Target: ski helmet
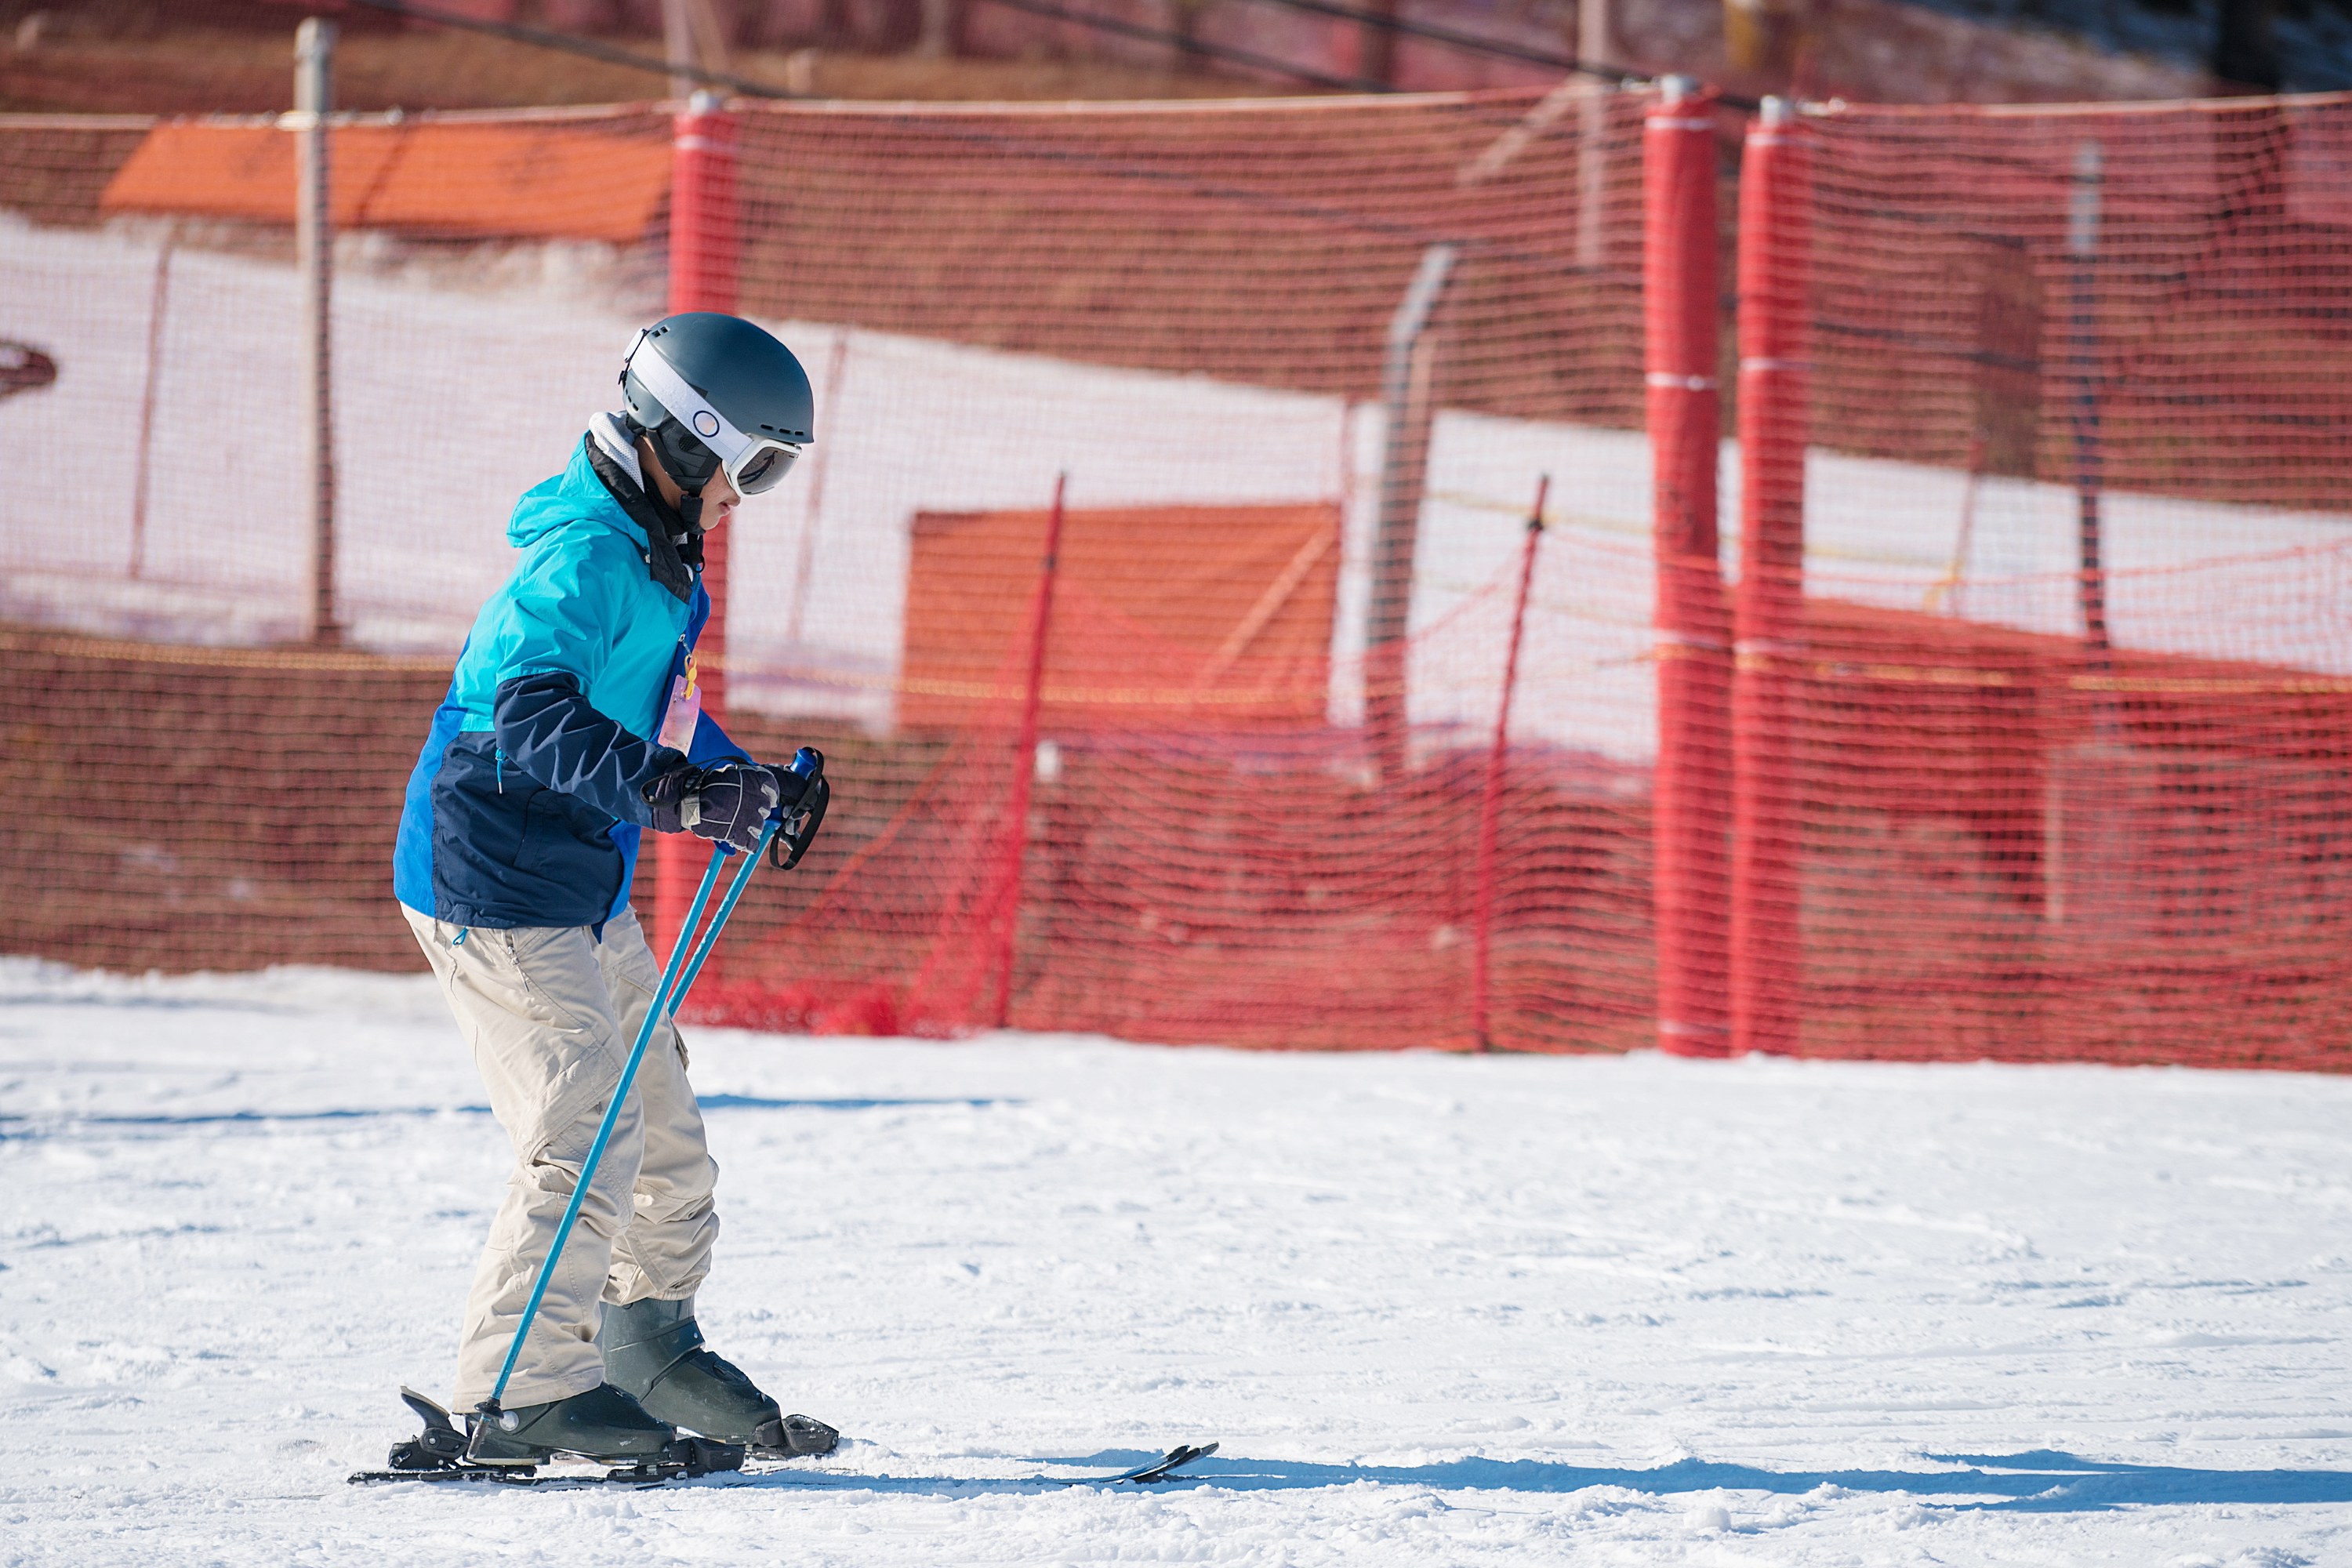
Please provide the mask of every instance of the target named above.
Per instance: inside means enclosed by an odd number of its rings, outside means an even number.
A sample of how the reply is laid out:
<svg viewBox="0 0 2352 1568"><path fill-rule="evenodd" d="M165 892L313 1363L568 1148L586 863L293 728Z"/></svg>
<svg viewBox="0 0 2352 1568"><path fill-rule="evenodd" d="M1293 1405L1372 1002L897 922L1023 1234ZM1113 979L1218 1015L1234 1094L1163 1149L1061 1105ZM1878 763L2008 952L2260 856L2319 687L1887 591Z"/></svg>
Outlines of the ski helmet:
<svg viewBox="0 0 2352 1568"><path fill-rule="evenodd" d="M628 422L653 440L664 466L687 495L697 499L712 476L723 469L740 495L760 494L779 483L813 438L814 398L805 370L788 348L761 327L734 315L701 311L673 314L639 331L625 358L621 379Z"/></svg>

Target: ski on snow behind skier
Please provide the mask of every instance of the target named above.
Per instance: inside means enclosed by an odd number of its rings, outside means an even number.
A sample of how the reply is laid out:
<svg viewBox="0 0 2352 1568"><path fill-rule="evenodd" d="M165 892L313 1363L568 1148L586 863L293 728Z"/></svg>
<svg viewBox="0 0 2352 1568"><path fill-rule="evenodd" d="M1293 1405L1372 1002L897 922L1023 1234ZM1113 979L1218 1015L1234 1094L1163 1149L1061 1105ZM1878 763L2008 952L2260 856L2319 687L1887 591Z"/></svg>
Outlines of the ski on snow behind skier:
<svg viewBox="0 0 2352 1568"><path fill-rule="evenodd" d="M425 1425L419 1436L394 1445L388 1458L389 1469L359 1471L347 1478L354 1485L407 1482L476 1484L533 1487L599 1485L646 1486L730 1471L760 1476L777 1472L766 1467L747 1470L745 1447L697 1437L680 1437L661 1458L602 1470L559 1469L543 1475L537 1465L484 1465L466 1458L466 1436L442 1406L426 1396L404 1387L401 1396ZM1202 1446L1180 1445L1152 1461L1116 1475L1075 1478L1039 1476L1013 1483L1076 1486L1150 1485L1217 1451L1218 1443ZM796 1458L789 1449L762 1445L750 1449L750 1458L765 1460Z"/></svg>
<svg viewBox="0 0 2352 1568"><path fill-rule="evenodd" d="M1181 1469L1217 1452L1220 1445L1213 1442L1202 1446L1179 1445L1160 1457L1125 1471L1087 1476L1037 1474L1025 1476L979 1478L922 1477L835 1472L807 1475L802 1485L829 1489L845 1489L876 1482L940 1481L956 1485L1004 1488L1055 1487L1066 1488L1149 1485L1171 1479ZM763 1477L782 1473L774 1468L746 1467L746 1474Z"/></svg>
<svg viewBox="0 0 2352 1568"><path fill-rule="evenodd" d="M1071 1485L1105 1484L1150 1484L1165 1479L1199 1459L1213 1455L1219 1447L1219 1443L1212 1442L1201 1447L1180 1445L1157 1460L1122 1474L1097 1481L1077 1480L1066 1483Z"/></svg>

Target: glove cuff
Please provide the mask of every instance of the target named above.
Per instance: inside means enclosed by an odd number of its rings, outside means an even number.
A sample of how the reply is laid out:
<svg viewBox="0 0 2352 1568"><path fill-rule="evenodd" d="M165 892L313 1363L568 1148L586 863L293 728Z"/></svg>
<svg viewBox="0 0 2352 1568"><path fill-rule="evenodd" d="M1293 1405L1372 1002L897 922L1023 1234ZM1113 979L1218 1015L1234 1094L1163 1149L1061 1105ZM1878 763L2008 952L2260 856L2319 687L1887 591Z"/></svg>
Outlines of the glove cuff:
<svg viewBox="0 0 2352 1568"><path fill-rule="evenodd" d="M648 780L639 793L650 809L648 826L657 832L675 833L688 831L698 818L696 792L702 776L702 769L682 764Z"/></svg>

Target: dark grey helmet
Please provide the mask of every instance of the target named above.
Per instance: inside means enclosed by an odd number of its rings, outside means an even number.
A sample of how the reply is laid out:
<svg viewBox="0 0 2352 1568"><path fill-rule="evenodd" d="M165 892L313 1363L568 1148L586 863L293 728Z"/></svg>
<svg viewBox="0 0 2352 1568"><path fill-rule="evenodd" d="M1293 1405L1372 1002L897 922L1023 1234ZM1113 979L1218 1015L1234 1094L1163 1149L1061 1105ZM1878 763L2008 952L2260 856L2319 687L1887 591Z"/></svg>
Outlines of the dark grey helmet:
<svg viewBox="0 0 2352 1568"><path fill-rule="evenodd" d="M713 474L724 468L740 494L757 494L779 483L803 448L814 442L814 399L805 370L787 347L759 326L740 317L716 312L687 312L666 317L640 333L625 360L621 379L628 422L652 437L665 467L688 494L698 497Z"/></svg>

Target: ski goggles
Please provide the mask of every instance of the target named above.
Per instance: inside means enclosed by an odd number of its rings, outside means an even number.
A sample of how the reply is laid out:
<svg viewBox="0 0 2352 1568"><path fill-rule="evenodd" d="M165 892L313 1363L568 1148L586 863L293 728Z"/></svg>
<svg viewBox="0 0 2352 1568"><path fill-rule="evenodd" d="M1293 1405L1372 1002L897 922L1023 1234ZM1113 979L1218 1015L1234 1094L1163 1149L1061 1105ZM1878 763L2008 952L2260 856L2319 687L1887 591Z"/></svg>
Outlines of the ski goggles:
<svg viewBox="0 0 2352 1568"><path fill-rule="evenodd" d="M719 458L720 468L739 495L749 496L770 490L783 479L803 449L802 446L764 436L749 436L739 429L687 383L656 347L647 347L646 333L641 331L625 361L625 374L634 374L646 391Z"/></svg>

